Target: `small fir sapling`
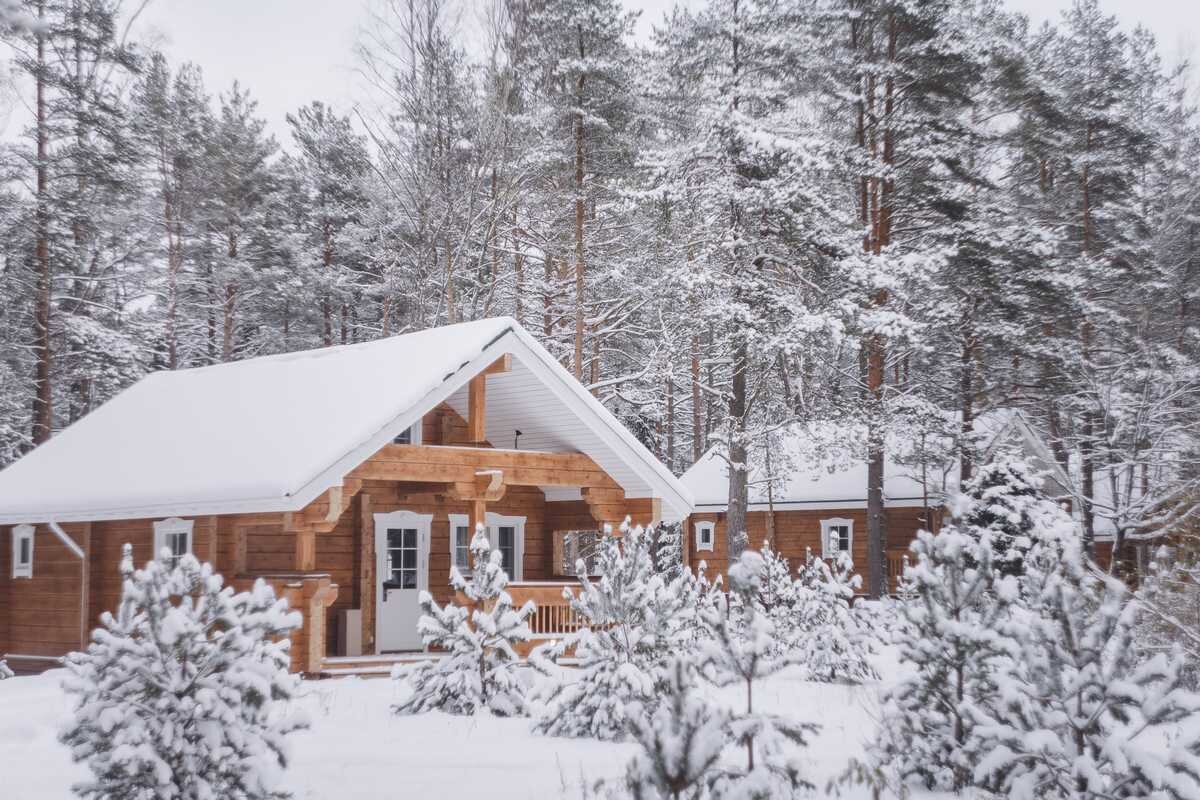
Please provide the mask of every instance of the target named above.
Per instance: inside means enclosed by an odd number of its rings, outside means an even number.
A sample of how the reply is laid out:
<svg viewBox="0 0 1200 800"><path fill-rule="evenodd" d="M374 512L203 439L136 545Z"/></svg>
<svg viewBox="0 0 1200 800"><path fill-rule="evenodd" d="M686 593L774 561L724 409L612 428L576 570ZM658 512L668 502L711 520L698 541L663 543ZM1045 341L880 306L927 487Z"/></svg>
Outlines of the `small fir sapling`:
<svg viewBox="0 0 1200 800"><path fill-rule="evenodd" d="M74 717L60 735L76 761L85 762L92 778L73 787L84 798L177 798L183 800L287 798L277 786L287 761L286 734L307 726L301 719L285 714L285 704L296 696L297 678L289 674L289 634L302 620L260 579L250 591L236 593L207 565L186 554L173 567L166 554L135 572L130 547L126 544L120 569L123 580L122 598L116 616L105 612L86 652L69 655L64 689L75 698Z"/></svg>
<svg viewBox="0 0 1200 800"><path fill-rule="evenodd" d="M775 655L775 625L761 609L765 570L762 555L746 550L728 570L731 599L702 612L702 621L708 633L707 641L702 643L699 655L700 673L716 686L739 686L746 706L732 713L729 724L730 737L745 748L746 764L744 769L727 769L714 785L718 793L735 793L739 796L777 796L810 786L800 776L794 752L806 744L806 737L817 730L817 726L758 711L754 704L754 687L757 682L776 673L788 664L788 658Z"/></svg>
<svg viewBox="0 0 1200 800"><path fill-rule="evenodd" d="M1041 494L1034 476L1022 461L1000 459L981 466L964 488L964 492L957 499L954 515L959 527L979 539L987 532L994 549L993 568L1001 575L1020 575L1025 556L1033 546L1038 530L1046 521L1047 514L1054 515L1056 506Z"/></svg>
<svg viewBox="0 0 1200 800"><path fill-rule="evenodd" d="M792 575L788 561L770 547L769 542L764 541L760 552L763 569L761 577L761 590L754 599L760 609L771 620L775 628L775 641L778 654L790 652L799 645L796 640L803 606L802 587Z"/></svg>
<svg viewBox="0 0 1200 800"><path fill-rule="evenodd" d="M854 606L854 598L863 581L855 572L849 553L841 551L829 562L809 555L797 579L802 634L797 640L801 660L811 680L823 682L859 683L879 677L870 661L876 636L872 622L862 608Z"/></svg>
<svg viewBox="0 0 1200 800"><path fill-rule="evenodd" d="M1039 543L1029 555L1022 581L1026 606L1009 621L1009 635L1020 647L998 684L998 701L973 708L974 736L981 742L974 776L978 785L1012 798L1077 798L1091 800L1150 797L1189 800L1200 798L1200 697L1182 687L1183 657L1161 654L1144 661L1133 644L1140 609L1123 583L1089 566L1077 540L1056 545Z"/></svg>
<svg viewBox="0 0 1200 800"><path fill-rule="evenodd" d="M514 716L526 712L526 690L517 672L520 660L513 647L532 638L527 619L536 611L532 600L514 610L511 598L505 590L509 579L502 567L502 553L491 549L483 527L478 525L470 546L474 570L469 581L455 567L451 567L451 585L468 599L470 605L460 606L450 603L440 608L428 592L421 592L419 601L423 612L417 627L425 645L446 651L445 657L397 667L392 677L409 682L411 696L394 707L398 713L407 714L438 710L456 714L472 714L485 709L498 716Z"/></svg>
<svg viewBox="0 0 1200 800"><path fill-rule="evenodd" d="M889 765L903 781L916 781L934 790L959 791L972 784L974 766L982 752L975 726L978 708L994 702L1002 674L1014 652L1014 641L1000 627L1017 592L1014 579L1002 579L993 568L993 549L988 532L980 540L950 524L936 535L922 530L911 547L915 562L905 572L916 598L897 607L903 623L894 635L900 661L912 671L884 696L880 727L871 753L876 762Z"/></svg>
<svg viewBox="0 0 1200 800"><path fill-rule="evenodd" d="M700 800L711 797L710 784L714 778L728 738L729 712L706 700L696 687L695 668L686 657L672 658L667 670L667 679L663 688L664 700L651 715L634 715L630 721L630 736L641 748L628 765L624 781L624 791L620 796L640 800Z"/></svg>
<svg viewBox="0 0 1200 800"><path fill-rule="evenodd" d="M629 720L641 713L652 714L660 701L668 659L686 645L694 630L690 619L701 600L695 595L696 579L686 572L669 583L653 568L652 537L644 528L624 525L619 538L608 534L601 545L597 564L601 577L594 581L581 573L577 592L563 591L582 626L578 632L562 641L536 649L530 659L535 668L551 679L557 674L552 661L573 647L579 664L577 681L550 680L542 688L534 730L547 735L615 740L627 737Z"/></svg>

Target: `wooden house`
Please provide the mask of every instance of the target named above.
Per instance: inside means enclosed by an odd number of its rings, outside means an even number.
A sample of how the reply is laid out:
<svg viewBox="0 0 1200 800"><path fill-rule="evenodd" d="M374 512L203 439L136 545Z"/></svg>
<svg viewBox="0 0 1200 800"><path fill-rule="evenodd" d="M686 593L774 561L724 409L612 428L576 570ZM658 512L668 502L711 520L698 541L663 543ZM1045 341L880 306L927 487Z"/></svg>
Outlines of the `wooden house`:
<svg viewBox="0 0 1200 800"><path fill-rule="evenodd" d="M420 650L418 594L427 589L440 603L450 599L449 565L468 568L468 545L474 525L483 523L514 581L510 590L518 604L531 596L540 602L534 633L551 636L563 622L561 587L570 580L575 545L607 524L680 521L693 510L689 491L513 319L499 317L363 343L150 375L0 473L0 519L12 547L0 547L0 652L17 668L37 668L86 645L102 611L116 608L121 588L117 565L123 544L130 543L139 564L164 549L209 561L236 587L265 578L303 614L304 626L293 637L293 669L308 673L321 672L328 657Z"/></svg>
<svg viewBox="0 0 1200 800"><path fill-rule="evenodd" d="M798 426L784 431L776 457L791 462L770 482L752 468L747 523L748 546L756 550L765 541L794 565L802 562L808 554L827 558L846 550L865 578L868 552L867 513L867 460L849 449L825 441L824 451L807 441L814 434ZM891 590L902 573L903 560L919 529L937 530L945 514L947 501L958 489L959 463L952 459L941 464L921 466L904 457L905 447L898 437L890 439L885 457L884 486L885 573ZM705 561L710 574L723 574L728 566L728 467L720 448L711 449L680 478L693 495L696 507L685 526L685 560L693 566ZM1043 491L1055 498L1065 497L1067 482L1048 449L1021 412L1008 410L992 413L976 421L976 431L985 459L1002 450L1018 454L1046 475Z"/></svg>

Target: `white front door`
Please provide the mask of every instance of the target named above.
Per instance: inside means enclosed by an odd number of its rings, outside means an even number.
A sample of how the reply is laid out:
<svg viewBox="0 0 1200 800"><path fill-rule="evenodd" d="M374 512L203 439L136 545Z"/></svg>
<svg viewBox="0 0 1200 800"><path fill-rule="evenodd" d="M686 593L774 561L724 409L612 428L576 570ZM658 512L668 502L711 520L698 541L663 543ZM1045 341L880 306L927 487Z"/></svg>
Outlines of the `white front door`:
<svg viewBox="0 0 1200 800"><path fill-rule="evenodd" d="M427 590L430 531L432 516L406 511L375 514L375 536L377 560L377 587L376 641L378 652L417 650L424 648L416 627L421 614L419 603L420 591Z"/></svg>

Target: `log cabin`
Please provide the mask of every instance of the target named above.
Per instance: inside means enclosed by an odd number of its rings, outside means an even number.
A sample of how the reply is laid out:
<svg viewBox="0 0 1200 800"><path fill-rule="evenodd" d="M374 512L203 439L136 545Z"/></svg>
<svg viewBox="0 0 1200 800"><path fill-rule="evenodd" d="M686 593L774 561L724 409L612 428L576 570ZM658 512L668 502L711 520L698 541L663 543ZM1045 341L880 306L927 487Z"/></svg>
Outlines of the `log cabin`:
<svg viewBox="0 0 1200 800"><path fill-rule="evenodd" d="M85 647L102 611L115 609L122 588L117 565L125 542L139 563L165 551L173 558L189 552L210 563L236 588L263 578L302 613L303 625L292 637L292 670L312 675L351 658L420 650L418 593L427 589L440 603L451 599L450 564L467 569L469 533L482 524L511 577L514 600L536 599L535 636L553 636L567 622L561 588L571 582L577 549L606 525L681 521L693 510L689 491L514 319L500 318L453 325L370 342L149 375L0 472L0 519L13 545L0 548L0 651L13 667L27 671L51 666L66 653Z"/></svg>
<svg viewBox="0 0 1200 800"><path fill-rule="evenodd" d="M849 448L816 448L810 439L837 439L796 426L783 432L776 457L789 464L774 481L763 480L759 470L751 469L747 527L748 546L757 550L765 541L793 565L802 563L808 554L828 559L845 550L861 573L865 592L868 551L867 516L867 461ZM948 499L959 489L960 462L953 458L936 465L914 465L901 437L890 437L885 455L884 510L884 569L889 591L894 591L910 544L920 529L937 531L946 515ZM680 478L695 500L695 510L685 524L684 544L685 562L695 567L704 562L710 575L724 574L728 566L728 465L720 447L713 447ZM996 410L975 420L974 427L981 454L986 461L1002 452L1020 456L1044 477L1041 489L1047 496L1069 502L1067 478L1025 415L1018 410Z"/></svg>

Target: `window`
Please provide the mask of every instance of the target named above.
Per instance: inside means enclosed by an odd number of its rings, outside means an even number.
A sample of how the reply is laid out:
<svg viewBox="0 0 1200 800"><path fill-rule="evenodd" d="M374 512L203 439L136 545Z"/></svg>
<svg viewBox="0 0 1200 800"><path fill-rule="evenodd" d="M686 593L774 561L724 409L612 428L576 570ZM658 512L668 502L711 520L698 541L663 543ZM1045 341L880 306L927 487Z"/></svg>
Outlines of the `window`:
<svg viewBox="0 0 1200 800"><path fill-rule="evenodd" d="M419 531L415 528L388 528L386 532L387 570L385 584L388 588L407 589L418 589L418 561Z"/></svg>
<svg viewBox="0 0 1200 800"><path fill-rule="evenodd" d="M822 545L822 558L832 558L841 552L851 553L853 543L853 521L845 518L833 518L821 520Z"/></svg>
<svg viewBox="0 0 1200 800"><path fill-rule="evenodd" d="M559 570L556 574L566 576L578 576L577 564L582 561L584 565L584 575L593 576L600 575L598 564L600 548L605 536L604 531L594 530L573 530L556 532L555 536L560 537L561 560L559 564Z"/></svg>
<svg viewBox="0 0 1200 800"><path fill-rule="evenodd" d="M164 550L168 551L167 557L171 566L175 566L183 556L193 552L193 545L192 538L194 521L174 518L154 522L154 554L156 558L162 556Z"/></svg>
<svg viewBox="0 0 1200 800"><path fill-rule="evenodd" d="M467 515L449 514L451 536L450 541L452 564L458 568L460 573L464 575L469 575L473 568L470 546L472 536Z"/></svg>
<svg viewBox="0 0 1200 800"><path fill-rule="evenodd" d="M412 444L417 445L421 444L422 440L421 432L422 428L422 421L417 421L394 438L392 443L399 444Z"/></svg>
<svg viewBox="0 0 1200 800"><path fill-rule="evenodd" d="M505 516L489 512L486 516L486 536L492 549L501 551L502 567L512 581L520 580L523 572L524 532L526 517ZM473 565L469 547L472 536L467 515L451 514L449 517L452 534L450 538L451 555L462 574L469 575Z"/></svg>
<svg viewBox="0 0 1200 800"><path fill-rule="evenodd" d="M34 526L26 524L14 526L12 533L13 555L12 578L33 578L33 570Z"/></svg>
<svg viewBox="0 0 1200 800"><path fill-rule="evenodd" d="M715 546L715 522L702 521L695 524L696 547L696 551L713 551Z"/></svg>

